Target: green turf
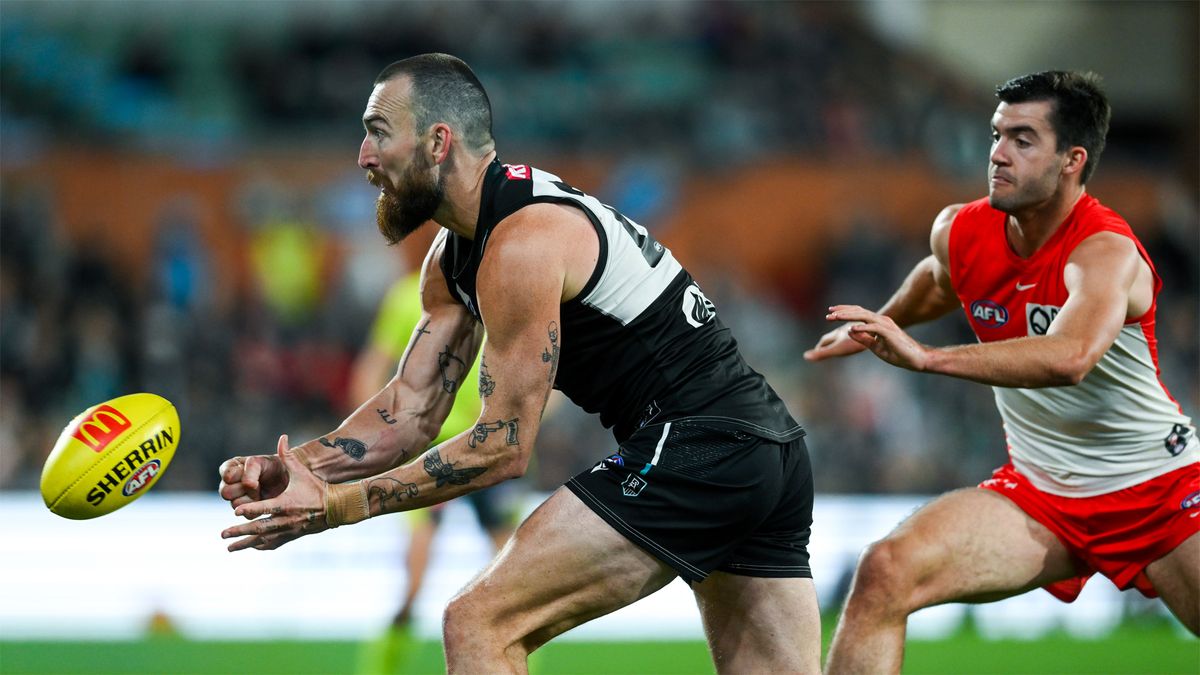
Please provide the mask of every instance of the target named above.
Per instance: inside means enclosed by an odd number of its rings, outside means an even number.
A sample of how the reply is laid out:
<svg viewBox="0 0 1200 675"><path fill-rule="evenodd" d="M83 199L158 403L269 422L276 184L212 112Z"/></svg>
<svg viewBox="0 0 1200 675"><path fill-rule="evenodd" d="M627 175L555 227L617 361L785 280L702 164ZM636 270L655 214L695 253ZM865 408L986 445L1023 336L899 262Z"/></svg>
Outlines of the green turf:
<svg viewBox="0 0 1200 675"><path fill-rule="evenodd" d="M357 642L202 642L166 637L135 641L111 642L0 642L0 673L115 674L169 673L183 675L234 673L273 675L308 673L355 673L361 650ZM1200 674L1200 641L1181 637L1170 626L1123 628L1103 640L1083 641L1059 634L1034 641L985 641L968 631L948 640L933 642L912 641L909 645L904 673L1091 674ZM673 674L714 672L702 642L624 642L602 643L557 642L536 653L530 667L535 674ZM416 642L403 673L442 673L441 647L434 642Z"/></svg>

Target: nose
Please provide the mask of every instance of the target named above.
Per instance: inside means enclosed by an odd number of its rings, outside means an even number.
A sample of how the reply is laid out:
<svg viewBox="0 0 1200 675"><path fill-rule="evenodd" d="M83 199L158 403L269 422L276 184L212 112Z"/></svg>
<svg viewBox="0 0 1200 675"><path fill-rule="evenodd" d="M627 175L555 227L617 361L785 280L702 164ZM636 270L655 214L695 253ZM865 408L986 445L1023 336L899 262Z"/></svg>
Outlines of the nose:
<svg viewBox="0 0 1200 675"><path fill-rule="evenodd" d="M358 165L363 169L370 169L378 166L378 157L370 137L368 134L364 139L360 146L360 150L358 156Z"/></svg>
<svg viewBox="0 0 1200 675"><path fill-rule="evenodd" d="M992 145L992 150L989 158L992 164L1000 166L1009 164L1005 152L1004 138L999 140L994 141Z"/></svg>

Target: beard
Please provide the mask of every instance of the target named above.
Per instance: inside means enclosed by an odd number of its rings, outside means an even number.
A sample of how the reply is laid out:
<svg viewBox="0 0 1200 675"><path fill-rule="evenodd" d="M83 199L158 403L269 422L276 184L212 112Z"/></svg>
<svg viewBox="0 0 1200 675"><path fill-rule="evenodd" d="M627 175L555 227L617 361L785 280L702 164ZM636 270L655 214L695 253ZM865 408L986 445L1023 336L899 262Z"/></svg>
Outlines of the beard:
<svg viewBox="0 0 1200 675"><path fill-rule="evenodd" d="M401 185L388 189L386 178L373 172L368 172L368 181L381 188L376 204L377 226L389 245L397 244L433 217L444 199L445 191L443 176L433 179L428 173L433 164L419 156L415 156L401 178Z"/></svg>

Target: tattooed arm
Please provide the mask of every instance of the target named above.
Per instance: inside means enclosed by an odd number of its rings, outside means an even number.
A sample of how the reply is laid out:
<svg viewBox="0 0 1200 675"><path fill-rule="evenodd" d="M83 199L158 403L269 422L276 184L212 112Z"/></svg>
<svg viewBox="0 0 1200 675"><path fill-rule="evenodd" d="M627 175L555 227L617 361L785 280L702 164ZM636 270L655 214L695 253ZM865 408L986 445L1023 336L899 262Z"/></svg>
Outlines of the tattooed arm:
<svg viewBox="0 0 1200 675"><path fill-rule="evenodd" d="M592 226L580 212L569 207L548 204L524 207L494 229L477 278L478 302L488 334L479 386L484 407L474 427L430 449L415 461L369 478L345 484L328 484L296 463L287 464L294 483L280 498L244 504L236 509L237 514L250 518L269 516L225 530L224 538L243 537L228 548L274 548L300 536L332 526L351 523L380 514L429 506L525 473L558 364L562 341L559 304L574 297L589 279L598 259L598 240ZM417 363L406 356L410 370Z"/></svg>
<svg viewBox="0 0 1200 675"><path fill-rule="evenodd" d="M494 229L477 278L478 302L488 334L480 370L481 413L474 427L429 450L415 462L363 481L369 516L431 504L523 475L530 459L546 400L552 387L561 352L560 303L578 292L595 266L595 257L577 256L577 252L548 236L548 232L559 232L575 241L597 241L590 226L577 211L547 205L541 209L522 209ZM564 216L577 215L582 222L562 221ZM336 486L336 491L344 494L348 487Z"/></svg>
<svg viewBox="0 0 1200 675"><path fill-rule="evenodd" d="M439 266L444 237L436 238L423 266L421 285L422 314L394 376L384 387L359 406L336 430L289 450L324 482L339 482L378 474L412 459L438 433L482 340L482 328L462 305L451 298ZM288 486L289 474L275 455L230 458L221 466L220 494L235 508L248 502L277 496Z"/></svg>
<svg viewBox="0 0 1200 675"><path fill-rule="evenodd" d="M335 430L300 447L301 454L316 475L329 482L339 482L374 475L412 460L436 436L451 409L456 394L463 383L482 341L483 329L462 305L451 297L439 266L444 238L439 236L433 244L423 266L421 285L422 315L393 377L379 392L364 402Z"/></svg>

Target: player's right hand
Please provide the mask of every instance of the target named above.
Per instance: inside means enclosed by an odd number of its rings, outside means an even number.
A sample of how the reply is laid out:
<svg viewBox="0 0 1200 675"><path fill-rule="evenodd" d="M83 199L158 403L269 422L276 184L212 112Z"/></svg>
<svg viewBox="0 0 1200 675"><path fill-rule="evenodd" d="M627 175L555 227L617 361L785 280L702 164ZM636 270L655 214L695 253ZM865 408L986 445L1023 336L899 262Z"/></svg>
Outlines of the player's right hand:
<svg viewBox="0 0 1200 675"><path fill-rule="evenodd" d="M220 496L229 502L234 509L243 504L273 498L282 493L288 487L289 475L278 455L273 454L244 457L234 457L222 463L219 469L221 480L219 491Z"/></svg>
<svg viewBox="0 0 1200 675"><path fill-rule="evenodd" d="M863 351L867 348L862 344L852 339L849 334L850 324L844 324L822 336L815 347L804 352L803 356L805 360L812 362L823 360L829 358L849 355Z"/></svg>

